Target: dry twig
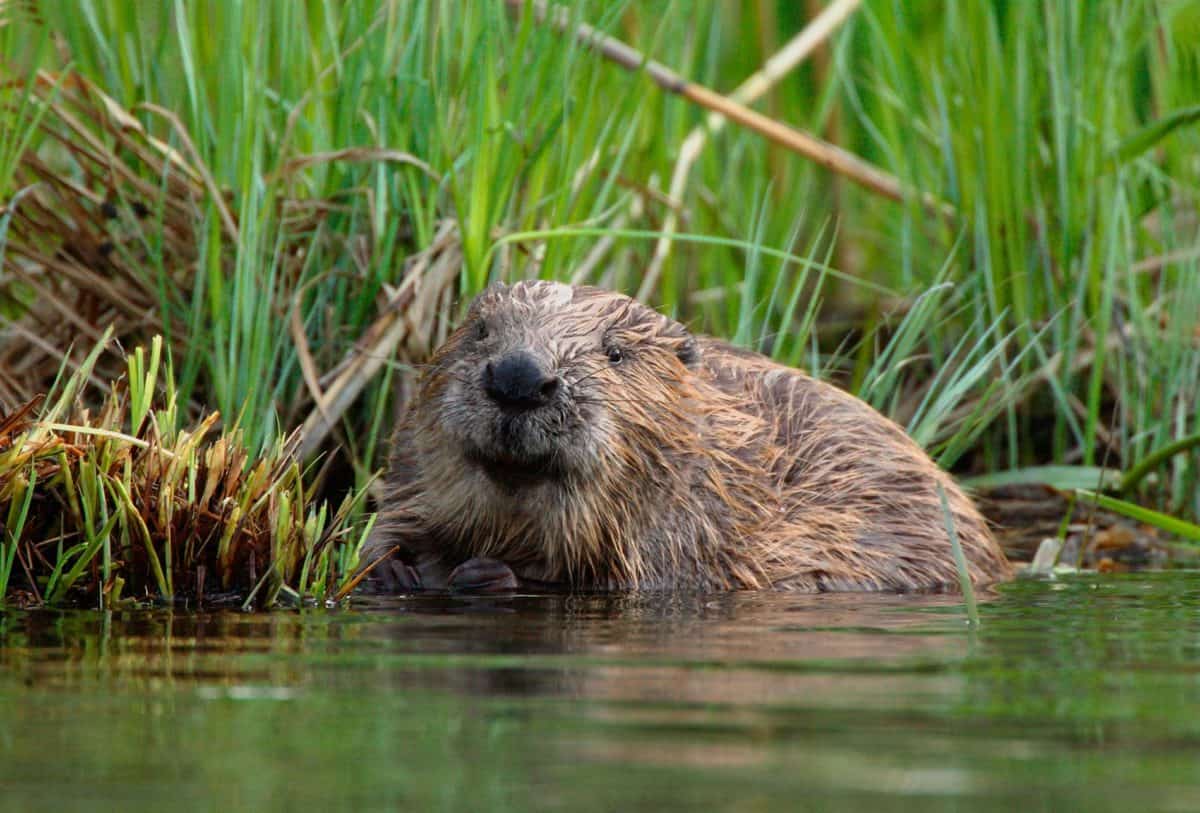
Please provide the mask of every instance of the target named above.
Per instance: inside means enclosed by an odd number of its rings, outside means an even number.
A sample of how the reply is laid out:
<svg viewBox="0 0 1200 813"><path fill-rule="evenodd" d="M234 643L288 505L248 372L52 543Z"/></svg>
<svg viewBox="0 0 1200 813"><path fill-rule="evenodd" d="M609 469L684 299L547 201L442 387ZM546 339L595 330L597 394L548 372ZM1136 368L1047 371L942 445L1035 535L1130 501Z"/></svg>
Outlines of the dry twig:
<svg viewBox="0 0 1200 813"><path fill-rule="evenodd" d="M745 80L729 97L736 102L745 105L754 103L805 60L818 47L861 5L861 0L836 0L763 65L762 69ZM693 129L682 143L668 193L669 200L682 201L691 169L703 149L709 135L720 132L728 120L718 112L711 112L703 124ZM669 210L662 228L663 235L656 242L655 251L638 293L638 298L646 300L656 288L663 266L673 245L672 238L678 226L679 217L676 211Z"/></svg>
<svg viewBox="0 0 1200 813"><path fill-rule="evenodd" d="M442 222L431 245L409 259L401 283L391 295L386 308L365 332L340 365L331 383L321 392L315 383L310 384L317 402L299 430L298 458L304 459L318 449L337 421L366 385L403 343L409 358L422 358L444 339L449 329L446 304L453 295L462 260L457 221L447 220Z"/></svg>

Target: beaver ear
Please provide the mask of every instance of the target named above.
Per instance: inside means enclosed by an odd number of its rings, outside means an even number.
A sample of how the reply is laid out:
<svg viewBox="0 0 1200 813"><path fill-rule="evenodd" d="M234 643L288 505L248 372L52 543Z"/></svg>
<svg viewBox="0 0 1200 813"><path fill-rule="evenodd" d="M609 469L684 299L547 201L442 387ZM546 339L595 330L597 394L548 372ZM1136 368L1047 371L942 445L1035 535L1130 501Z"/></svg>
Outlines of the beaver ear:
<svg viewBox="0 0 1200 813"><path fill-rule="evenodd" d="M497 281L493 281L473 298L469 304L465 315L467 319L475 318L479 313L485 301L506 290L509 286L503 282Z"/></svg>
<svg viewBox="0 0 1200 813"><path fill-rule="evenodd" d="M687 334L683 341L677 347L676 354L680 361L689 368L693 368L699 363L699 346L694 336Z"/></svg>
<svg viewBox="0 0 1200 813"><path fill-rule="evenodd" d="M511 287L506 283L499 280L494 280L487 285L479 294L476 298L475 302L479 302L505 293Z"/></svg>

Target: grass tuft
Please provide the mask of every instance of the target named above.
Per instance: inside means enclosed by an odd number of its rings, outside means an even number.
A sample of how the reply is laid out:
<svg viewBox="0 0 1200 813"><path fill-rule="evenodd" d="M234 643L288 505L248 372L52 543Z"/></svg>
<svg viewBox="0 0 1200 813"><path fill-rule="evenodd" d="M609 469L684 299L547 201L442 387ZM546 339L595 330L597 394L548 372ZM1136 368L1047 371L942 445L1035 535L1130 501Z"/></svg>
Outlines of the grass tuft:
<svg viewBox="0 0 1200 813"><path fill-rule="evenodd" d="M176 428L172 365L160 357L156 342L148 357L140 348L129 356L127 375L113 384L98 410L88 409L77 396L97 357L94 352L66 382L60 393L39 408L33 401L0 419L0 505L7 504L0 561L0 595L19 595L27 602L113 607L127 602L240 601L260 606L286 601L323 600L336 594L355 565L357 547L362 538L361 492L347 496L335 511L315 499L293 454L294 441L282 440L253 460L238 429L216 434L217 412L187 428ZM160 375L167 384L166 396L156 395Z"/></svg>

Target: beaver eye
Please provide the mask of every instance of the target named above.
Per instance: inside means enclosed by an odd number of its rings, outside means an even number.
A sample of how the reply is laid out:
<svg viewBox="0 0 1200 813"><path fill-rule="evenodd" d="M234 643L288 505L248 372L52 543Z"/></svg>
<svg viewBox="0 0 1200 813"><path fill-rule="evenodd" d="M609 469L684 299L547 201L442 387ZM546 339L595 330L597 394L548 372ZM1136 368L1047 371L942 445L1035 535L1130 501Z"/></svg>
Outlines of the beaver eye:
<svg viewBox="0 0 1200 813"><path fill-rule="evenodd" d="M487 323L481 319L476 321L474 328L474 338L477 340L483 340L487 338L489 333Z"/></svg>
<svg viewBox="0 0 1200 813"><path fill-rule="evenodd" d="M609 346L606 350L607 359L614 365L620 364L624 359L624 355L621 349L615 346Z"/></svg>

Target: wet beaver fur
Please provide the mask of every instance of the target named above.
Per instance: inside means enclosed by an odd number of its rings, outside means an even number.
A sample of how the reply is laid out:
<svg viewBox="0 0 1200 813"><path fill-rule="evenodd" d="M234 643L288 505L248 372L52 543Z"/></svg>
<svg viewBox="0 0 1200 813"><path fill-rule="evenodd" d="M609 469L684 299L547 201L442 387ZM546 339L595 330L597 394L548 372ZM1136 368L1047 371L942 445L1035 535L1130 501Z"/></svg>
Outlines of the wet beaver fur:
<svg viewBox="0 0 1200 813"><path fill-rule="evenodd" d="M404 590L421 587L506 588L523 584L592 589L780 589L804 591L954 589L958 577L937 486L944 488L974 583L988 583L1009 577L1011 568L972 502L901 429L860 400L826 383L719 340L692 335L684 326L625 296L602 289L536 281L490 287L474 301L463 324L435 354L396 434L378 523L361 556L378 590Z"/></svg>

